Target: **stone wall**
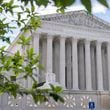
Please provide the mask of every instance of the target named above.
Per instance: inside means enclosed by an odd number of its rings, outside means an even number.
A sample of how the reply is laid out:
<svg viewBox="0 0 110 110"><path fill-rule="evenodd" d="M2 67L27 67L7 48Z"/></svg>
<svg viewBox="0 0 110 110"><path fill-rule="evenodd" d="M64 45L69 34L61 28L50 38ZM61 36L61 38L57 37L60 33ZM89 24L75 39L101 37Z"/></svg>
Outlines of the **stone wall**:
<svg viewBox="0 0 110 110"><path fill-rule="evenodd" d="M58 102L54 102L56 101L51 100L48 102L46 102L42 104L35 104L33 101L30 96L24 97L19 96L17 99L15 99L7 95L1 97L0 100L0 110L77 110L75 109L80 110L89 110L89 108L88 103L91 102L95 102L95 110L110 110L110 93L108 92L101 91L103 92L95 91L79 91L81 92L77 91L73 91L67 90L62 94L62 98L63 96L65 101L64 103Z"/></svg>

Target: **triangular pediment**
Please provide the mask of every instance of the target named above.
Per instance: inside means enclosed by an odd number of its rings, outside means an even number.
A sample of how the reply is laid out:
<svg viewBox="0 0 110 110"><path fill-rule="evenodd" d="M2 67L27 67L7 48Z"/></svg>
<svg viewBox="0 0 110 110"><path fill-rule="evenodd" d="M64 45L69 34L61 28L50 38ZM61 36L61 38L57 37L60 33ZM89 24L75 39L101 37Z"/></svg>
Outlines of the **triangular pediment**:
<svg viewBox="0 0 110 110"><path fill-rule="evenodd" d="M66 12L65 14L53 14L42 16L42 20L47 21L51 21L59 23L74 25L83 26L91 28L101 29L108 30L110 31L110 24L102 20L97 17L96 17L93 15L88 14L86 11L74 11L70 12Z"/></svg>

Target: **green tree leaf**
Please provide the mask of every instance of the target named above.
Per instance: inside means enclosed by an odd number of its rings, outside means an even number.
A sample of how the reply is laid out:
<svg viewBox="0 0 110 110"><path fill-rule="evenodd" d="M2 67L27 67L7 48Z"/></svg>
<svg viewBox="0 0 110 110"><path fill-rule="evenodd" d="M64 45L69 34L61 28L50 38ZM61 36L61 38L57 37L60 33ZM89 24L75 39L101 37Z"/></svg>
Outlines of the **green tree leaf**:
<svg viewBox="0 0 110 110"><path fill-rule="evenodd" d="M109 6L107 2L107 0L99 0L97 1L103 5L108 8Z"/></svg>
<svg viewBox="0 0 110 110"><path fill-rule="evenodd" d="M90 13L91 13L92 6L91 5L91 0L81 0L81 2Z"/></svg>

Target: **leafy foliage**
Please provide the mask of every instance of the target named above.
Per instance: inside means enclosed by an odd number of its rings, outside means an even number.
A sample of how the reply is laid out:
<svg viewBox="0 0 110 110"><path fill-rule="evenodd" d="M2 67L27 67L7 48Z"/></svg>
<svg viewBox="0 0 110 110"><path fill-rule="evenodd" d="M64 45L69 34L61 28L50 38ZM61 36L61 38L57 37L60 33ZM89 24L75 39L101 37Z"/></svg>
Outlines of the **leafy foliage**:
<svg viewBox="0 0 110 110"><path fill-rule="evenodd" d="M81 2L85 7L85 9L86 7L88 11L91 12L91 6L92 8L91 4L91 0L81 0Z"/></svg>
<svg viewBox="0 0 110 110"><path fill-rule="evenodd" d="M109 6L107 2L107 0L98 0L101 4L108 8L109 8Z"/></svg>
<svg viewBox="0 0 110 110"><path fill-rule="evenodd" d="M51 88L47 89L40 89L39 87L43 86L45 83L46 82L38 83L38 81L36 79L36 75L34 71L38 72L37 71L39 62L39 58L38 55L36 55L33 48L28 49L26 50L26 54L23 55L18 51L13 54L9 55L9 52L8 54L6 50L5 52L5 47L2 47L0 51L0 80L0 94L7 93L14 96L16 99L17 94L24 95L31 95L36 103L40 102L41 103L45 101L48 101L51 96L54 100L63 102L63 98L60 95L61 92L62 94L62 88L58 86L50 85ZM20 85L18 80L27 80L29 77L33 82L32 87L27 88L26 89L24 85ZM25 36L21 36L23 37L20 37L20 43L24 45L23 46L29 45L29 38L26 39ZM23 43L26 42L25 44Z"/></svg>

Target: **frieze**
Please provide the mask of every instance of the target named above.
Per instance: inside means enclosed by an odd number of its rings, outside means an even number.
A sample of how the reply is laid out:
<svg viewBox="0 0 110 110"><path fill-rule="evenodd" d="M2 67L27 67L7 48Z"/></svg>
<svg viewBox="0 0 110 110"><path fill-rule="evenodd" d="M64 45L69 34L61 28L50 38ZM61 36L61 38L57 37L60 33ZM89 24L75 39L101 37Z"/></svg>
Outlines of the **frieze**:
<svg viewBox="0 0 110 110"><path fill-rule="evenodd" d="M44 33L42 32L47 33L53 35L53 36L58 35L69 37L84 38L86 38L92 40L99 40L106 41L110 41L110 37L109 34L110 36L110 31L104 30L100 29L102 30L97 29L93 29L82 26L68 25L53 22L43 21L42 23L42 27L38 29L36 33L39 32Z"/></svg>
<svg viewBox="0 0 110 110"><path fill-rule="evenodd" d="M100 19L94 16L89 14L85 11L74 11L72 12L68 12L64 14L57 14L47 15L42 17L42 20L47 21L51 21L59 23L67 24L70 25L68 24L72 25L85 26L87 27L99 29L110 30L110 25L107 24L107 23Z"/></svg>

